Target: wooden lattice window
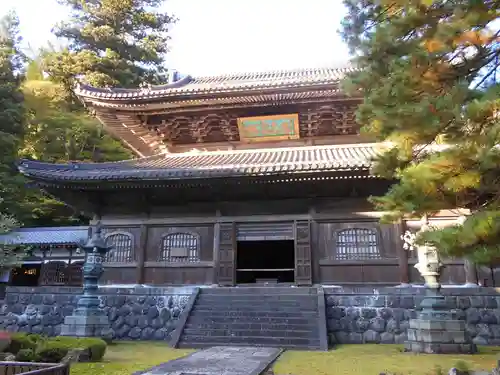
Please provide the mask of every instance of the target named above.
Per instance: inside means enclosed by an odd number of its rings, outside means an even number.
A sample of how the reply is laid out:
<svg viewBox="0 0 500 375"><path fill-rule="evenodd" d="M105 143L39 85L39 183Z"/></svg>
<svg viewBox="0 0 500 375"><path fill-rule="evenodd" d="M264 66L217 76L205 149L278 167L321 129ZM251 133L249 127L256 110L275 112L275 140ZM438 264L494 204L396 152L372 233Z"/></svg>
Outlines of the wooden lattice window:
<svg viewBox="0 0 500 375"><path fill-rule="evenodd" d="M82 286L83 282L83 272L82 274L83 268L83 262L77 262L68 265L67 268L68 279L67 284L69 286Z"/></svg>
<svg viewBox="0 0 500 375"><path fill-rule="evenodd" d="M106 256L105 262L133 262L133 256L132 252L133 248L133 240L132 236L128 233L116 233L111 233L106 236L106 244L114 247L110 250Z"/></svg>
<svg viewBox="0 0 500 375"><path fill-rule="evenodd" d="M339 231L336 238L336 245L335 260L360 260L381 259L378 234L375 229L361 228L352 228Z"/></svg>
<svg viewBox="0 0 500 375"><path fill-rule="evenodd" d="M42 274L41 281L43 285L65 285L68 279L67 270L67 266L65 262L52 261L54 262L49 262L42 265Z"/></svg>
<svg viewBox="0 0 500 375"><path fill-rule="evenodd" d="M168 262L199 262L199 236L191 233L173 233L164 236L162 239L161 246L160 260Z"/></svg>

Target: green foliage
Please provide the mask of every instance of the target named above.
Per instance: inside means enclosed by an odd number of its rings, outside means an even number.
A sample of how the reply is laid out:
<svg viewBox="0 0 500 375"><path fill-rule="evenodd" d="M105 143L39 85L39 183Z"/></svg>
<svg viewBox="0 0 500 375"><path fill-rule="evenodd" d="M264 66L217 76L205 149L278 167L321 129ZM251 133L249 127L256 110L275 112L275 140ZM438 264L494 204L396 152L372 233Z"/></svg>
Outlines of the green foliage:
<svg viewBox="0 0 500 375"><path fill-rule="evenodd" d="M18 21L15 14L8 14L4 19L0 20L0 235L9 233L18 226L15 216L21 211L19 203L23 196L23 187L22 180L18 175L15 164L18 153L18 148L22 140L24 131L25 113L23 105L23 96L20 89L21 79L20 71L23 58L17 47L20 40L18 33ZM0 243L0 268L17 262L17 256L15 247L8 243Z"/></svg>
<svg viewBox="0 0 500 375"><path fill-rule="evenodd" d="M462 374L467 374L471 373L471 369L470 365L466 362L462 360L459 360L455 363L454 368L455 368Z"/></svg>
<svg viewBox="0 0 500 375"><path fill-rule="evenodd" d="M28 349L35 351L38 345L44 340L42 336L33 334L21 333L14 333L11 337L11 341L10 345L6 350L6 352L11 353L17 355L19 351L23 350Z"/></svg>
<svg viewBox="0 0 500 375"><path fill-rule="evenodd" d="M48 363L58 363L67 355L70 350L75 349L79 349L88 350L90 361L95 362L100 361L103 357L106 351L107 345L104 341L98 338L83 338L67 337L61 336L50 338L35 334L21 333L16 333L12 335L12 340L10 346L6 351L10 353L16 354L16 358L23 356L30 357L29 361L43 362Z"/></svg>
<svg viewBox="0 0 500 375"><path fill-rule="evenodd" d="M435 231L424 236L446 255L469 257L478 262L489 264L500 257L500 232L493 222L500 214L499 168L500 164L500 98L500 86L495 80L500 58L499 30L490 24L498 17L500 5L499 1L439 0L430 1L418 0L343 0L349 12L343 23L342 34L355 56L355 61L361 71L351 75L345 85L346 90L353 94L361 92L364 100L357 113L358 120L363 126L363 131L390 145L387 152L376 158L373 173L383 177L399 180L385 196L371 198L377 209L388 212L383 221L396 221L408 216L415 217L432 214L444 208L468 208L472 213L464 225Z"/></svg>
<svg viewBox="0 0 500 375"><path fill-rule="evenodd" d="M71 348L80 348L89 350L90 358L91 361L94 362L100 361L103 357L106 351L107 345L105 341L99 338L82 338L64 337L60 336L50 340L53 342L56 342L64 346Z"/></svg>
<svg viewBox="0 0 500 375"><path fill-rule="evenodd" d="M72 348L68 344L55 341L48 340L36 349L36 361L44 363L59 363L68 353Z"/></svg>
<svg viewBox="0 0 500 375"><path fill-rule="evenodd" d="M445 372L441 366L437 365L436 365L433 370L433 375L445 375Z"/></svg>
<svg viewBox="0 0 500 375"><path fill-rule="evenodd" d="M4 241L0 243L0 269L6 267L18 264L19 260L25 254L22 250L8 241ZM13 217L0 213L0 236L5 235L10 233L18 227L18 223ZM2 200L0 197L0 203Z"/></svg>
<svg viewBox="0 0 500 375"><path fill-rule="evenodd" d="M24 141L19 152L21 157L29 158L47 162L90 161L94 162L105 161L117 161L131 158L132 154L117 140L108 135L103 129L101 124L81 109L73 107L67 100L64 89L61 85L44 78L39 63L41 56L30 61L27 78L22 87L24 96L24 103L27 113ZM72 208L36 189L31 189L27 193L23 201L24 214L21 219L26 226L66 225L71 225L80 223L86 220Z"/></svg>
<svg viewBox="0 0 500 375"><path fill-rule="evenodd" d="M71 19L56 26L55 36L69 40L69 46L61 51L49 51L44 57L44 70L57 82L62 84L69 93L77 75L96 87L114 86L118 85L127 87L136 86L144 82L158 83L162 81L161 74L164 70L164 58L168 48L168 31L175 18L158 10L163 4L164 0L103 0L98 2L87 0L59 0L59 3L71 9Z"/></svg>
<svg viewBox="0 0 500 375"><path fill-rule="evenodd" d="M22 199L23 187L22 179L18 177L15 163L17 159L17 152L22 140L24 131L25 113L23 105L23 96L20 88L22 77L21 72L23 57L18 48L20 38L18 32L18 21L15 14L8 14L4 19L0 20L0 197L4 198L0 204L0 212L3 217L19 214L19 203Z"/></svg>
<svg viewBox="0 0 500 375"><path fill-rule="evenodd" d="M22 349L20 350L19 350L15 357L16 361L21 362L34 362L36 358L35 352L31 349Z"/></svg>
<svg viewBox="0 0 500 375"><path fill-rule="evenodd" d="M61 86L51 81L27 81L23 87L25 98L25 104L29 114L24 146L21 152L23 156L48 162L87 161L97 162L102 161L118 161L132 157L131 153L122 146L120 142L109 136L103 129L101 124L94 118L82 111L69 110L65 108L67 102L59 95L63 91Z"/></svg>

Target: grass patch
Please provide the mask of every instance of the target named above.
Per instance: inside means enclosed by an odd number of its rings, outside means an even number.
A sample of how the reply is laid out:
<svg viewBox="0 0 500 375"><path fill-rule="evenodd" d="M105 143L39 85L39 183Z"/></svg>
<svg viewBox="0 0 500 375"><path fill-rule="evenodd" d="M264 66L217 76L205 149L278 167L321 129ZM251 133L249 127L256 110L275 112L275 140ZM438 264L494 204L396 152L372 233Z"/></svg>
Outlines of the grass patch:
<svg viewBox="0 0 500 375"><path fill-rule="evenodd" d="M77 363L71 365L71 375L95 375L99 374L114 375L130 375L134 372L147 369L165 362L182 357L192 352L192 350L171 349L166 343L158 342L119 342L119 343L108 346L104 359L100 362L94 363Z"/></svg>
<svg viewBox="0 0 500 375"><path fill-rule="evenodd" d="M465 362L470 369L477 370L485 369L489 371L496 366L496 362L500 353L500 347L479 347L479 354L471 355L422 355L402 352L402 345L376 345L365 344L361 345L339 345L333 351L325 352L286 351L273 366L273 371L278 375L358 375L377 375L383 372L387 372L408 375L426 375L435 374L435 369L438 365L443 369L445 374L460 361Z"/></svg>
<svg viewBox="0 0 500 375"><path fill-rule="evenodd" d="M476 370L484 369L489 371L496 366L496 362L500 354L500 347L481 347L478 355L420 355L408 353L402 353L402 345L366 345L342 345L329 352L295 351L286 351L273 366L274 372L278 375L378 375L382 372L389 372L404 375L434 375L436 366L440 366L445 374L461 360L471 369ZM193 350L173 349L168 347L166 343L160 342L121 342L108 346L103 362L91 363L79 363L71 365L71 375L130 375L136 371L145 370L170 360L179 358L193 352Z"/></svg>

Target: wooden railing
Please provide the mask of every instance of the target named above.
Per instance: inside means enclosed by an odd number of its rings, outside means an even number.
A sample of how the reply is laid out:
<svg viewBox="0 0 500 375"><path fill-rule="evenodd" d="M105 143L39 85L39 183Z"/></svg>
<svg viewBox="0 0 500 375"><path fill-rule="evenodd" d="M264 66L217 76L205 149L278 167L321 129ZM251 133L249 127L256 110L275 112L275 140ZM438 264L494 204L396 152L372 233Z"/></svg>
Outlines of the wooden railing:
<svg viewBox="0 0 500 375"><path fill-rule="evenodd" d="M69 364L56 364L20 362L0 362L0 375L69 375Z"/></svg>

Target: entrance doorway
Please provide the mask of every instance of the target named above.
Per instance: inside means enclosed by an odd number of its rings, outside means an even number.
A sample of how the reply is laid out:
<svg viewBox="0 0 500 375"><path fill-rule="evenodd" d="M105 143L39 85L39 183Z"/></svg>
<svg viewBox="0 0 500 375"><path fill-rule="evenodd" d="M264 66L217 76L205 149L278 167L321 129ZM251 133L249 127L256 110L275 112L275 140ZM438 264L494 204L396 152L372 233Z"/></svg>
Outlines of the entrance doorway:
<svg viewBox="0 0 500 375"><path fill-rule="evenodd" d="M24 264L19 267L14 268L11 272L12 272L10 285L12 286L35 287L39 285L39 281L41 270L41 264Z"/></svg>
<svg viewBox="0 0 500 375"><path fill-rule="evenodd" d="M236 284L261 283L293 283L295 271L295 252L293 240L268 240L264 241L237 241L236 278Z"/></svg>

